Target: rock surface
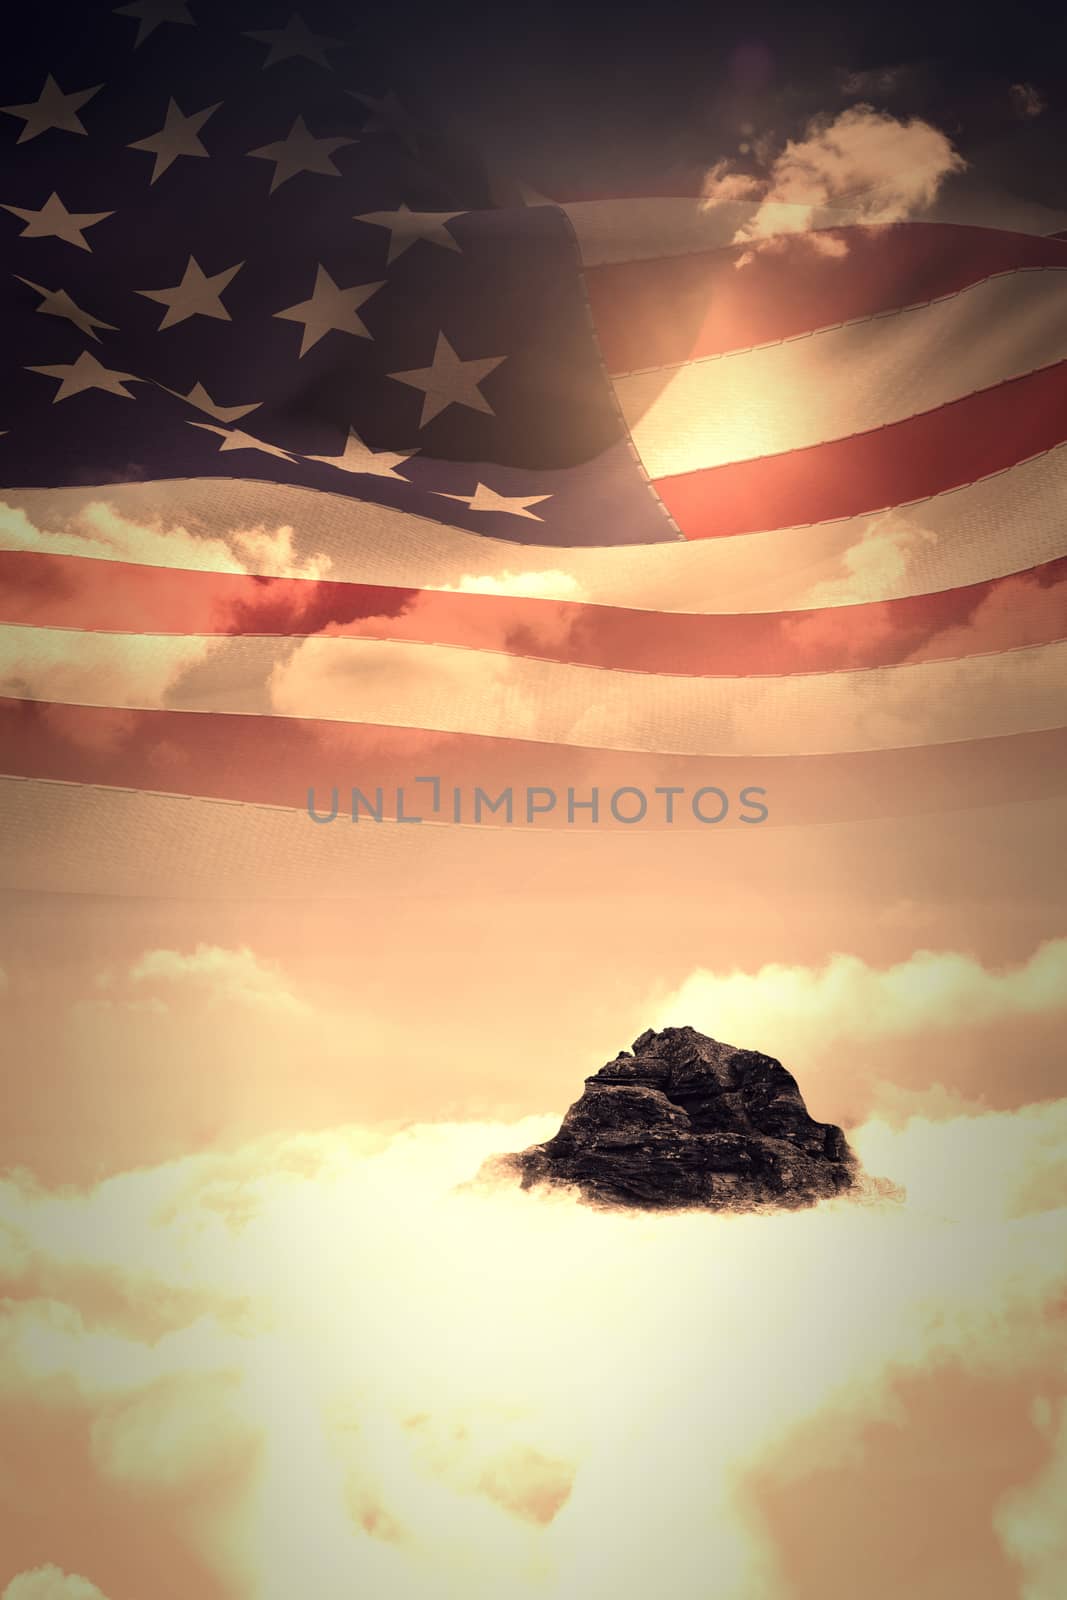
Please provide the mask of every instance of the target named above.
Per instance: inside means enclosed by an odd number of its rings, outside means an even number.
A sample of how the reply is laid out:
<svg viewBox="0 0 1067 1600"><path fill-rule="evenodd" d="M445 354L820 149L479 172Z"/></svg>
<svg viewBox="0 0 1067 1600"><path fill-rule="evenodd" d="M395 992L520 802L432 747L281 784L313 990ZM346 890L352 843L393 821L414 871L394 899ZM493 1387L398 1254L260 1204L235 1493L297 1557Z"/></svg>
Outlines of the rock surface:
<svg viewBox="0 0 1067 1600"><path fill-rule="evenodd" d="M720 1043L687 1026L647 1032L585 1082L584 1094L569 1109L557 1134L547 1142L495 1160L493 1171L518 1175L523 1189L542 1184L577 1185L586 1199L601 1204L646 1209L694 1207L716 1209L794 1208L851 1190L862 1176L841 1128L811 1119L795 1079L778 1061L760 1053Z"/></svg>

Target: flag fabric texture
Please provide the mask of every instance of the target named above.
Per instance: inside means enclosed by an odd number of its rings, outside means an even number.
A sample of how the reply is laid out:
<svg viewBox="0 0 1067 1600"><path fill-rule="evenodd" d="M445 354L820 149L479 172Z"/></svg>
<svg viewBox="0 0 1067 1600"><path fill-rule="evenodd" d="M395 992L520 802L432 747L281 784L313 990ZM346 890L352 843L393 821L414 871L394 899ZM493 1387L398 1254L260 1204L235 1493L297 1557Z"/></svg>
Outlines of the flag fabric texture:
<svg viewBox="0 0 1067 1600"><path fill-rule="evenodd" d="M342 848L396 856L510 828L577 836L654 827L746 830L740 791L757 791L770 827L902 815L1059 794L1067 767L1067 240L940 219L873 226L847 211L816 210L796 232L752 239L758 203L707 204L697 193L578 199L515 191L504 205L479 165L415 119L383 85L352 91L336 70L346 47L299 17L260 27L170 0L96 10L56 60L8 59L3 121L4 389L0 419L0 649L5 883L125 891L195 880L198 892L220 892L236 859L267 865L326 853L331 881L343 844L307 816L308 790L383 796ZM399 788L435 843L398 824ZM691 807L701 788L727 796L722 817ZM472 801L512 791L516 814ZM524 812L531 788L555 796Z"/></svg>

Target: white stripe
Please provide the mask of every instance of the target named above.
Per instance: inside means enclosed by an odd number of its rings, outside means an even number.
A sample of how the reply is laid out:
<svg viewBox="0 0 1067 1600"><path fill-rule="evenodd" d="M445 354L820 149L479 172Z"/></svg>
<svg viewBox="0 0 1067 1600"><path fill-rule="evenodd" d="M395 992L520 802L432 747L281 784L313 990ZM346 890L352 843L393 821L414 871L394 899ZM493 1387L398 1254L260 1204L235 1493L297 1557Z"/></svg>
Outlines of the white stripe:
<svg viewBox="0 0 1067 1600"><path fill-rule="evenodd" d="M288 577L307 576L309 567L336 581L559 598L638 609L712 614L773 612L895 599L994 579L1067 555L1067 451L1066 444L1011 469L932 498L876 514L719 540L588 548L517 544L487 537L380 506L301 488L227 479L199 479L54 490L7 491L8 508L0 507L0 549L32 549L143 564ZM240 538L246 529L289 530L272 548Z"/></svg>
<svg viewBox="0 0 1067 1600"><path fill-rule="evenodd" d="M447 872L458 895L470 881L504 881L525 864L536 877L545 865L555 862L565 881L588 857L590 835L548 829L397 824L389 821L359 827L315 826L304 810L46 780L0 777L0 888L57 893L132 894L185 898L317 899L358 898L406 885L413 889L433 874L438 886ZM635 840L605 831L597 836L597 847L622 870L634 860ZM682 829L646 835L636 848L692 853L692 836ZM715 847L702 836L702 855Z"/></svg>
<svg viewBox="0 0 1067 1600"><path fill-rule="evenodd" d="M15 698L134 709L263 715L392 726L623 751L720 756L837 754L963 741L1067 726L1067 641L981 656L843 672L740 678L692 678L572 665L446 645L318 635L298 642L276 637L147 635L10 626L0 628L0 692Z"/></svg>
<svg viewBox="0 0 1067 1600"><path fill-rule="evenodd" d="M776 851L789 858L791 828L777 829L785 844L768 843L769 828L703 828L696 853L690 829L662 827L627 830L440 824L428 819L415 826L391 822L316 826L301 809L0 775L0 890L212 899L359 900L365 907L371 895L451 894L459 903L475 884L544 892L550 883L563 895L593 877L602 896L646 877L650 887L680 873L691 887L705 873L718 882L726 853L735 862L738 851L759 849L764 861Z"/></svg>
<svg viewBox="0 0 1067 1600"><path fill-rule="evenodd" d="M758 210L756 203L723 203L708 207L698 198L657 197L565 203L562 207L575 229L583 264L590 268L625 261L675 256L727 247ZM1046 235L1067 227L1067 213L1021 203L1009 196L997 197L987 208L974 201L947 196L938 202L935 217L917 219L951 227L961 224ZM812 210L805 232L849 226L872 226L862 212L843 208L823 207ZM796 211L806 218L810 208L799 204Z"/></svg>
<svg viewBox="0 0 1067 1600"><path fill-rule="evenodd" d="M884 427L1067 358L1067 270L1019 271L994 278L930 304L809 334L777 344L617 378L614 385L636 448L651 478L655 479L804 448Z"/></svg>
<svg viewBox="0 0 1067 1600"><path fill-rule="evenodd" d="M26 892L212 899L368 902L373 895L452 895L459 903L474 885L570 895L590 889L609 906L614 895L675 885L678 893L714 895L725 873L747 872L769 887L782 882L796 864L796 831L787 825L762 827L701 830L698 849L689 828L613 830L421 824L314 825L303 810L35 779L0 777L0 889ZM983 850L1013 834L1051 841L1063 821L1061 797L989 807L983 795L972 788L958 796L960 815L932 819L936 839L949 832L970 849L979 874ZM898 846L908 795L888 797L884 820L837 823L828 831L806 828L808 852L822 844L828 866Z"/></svg>

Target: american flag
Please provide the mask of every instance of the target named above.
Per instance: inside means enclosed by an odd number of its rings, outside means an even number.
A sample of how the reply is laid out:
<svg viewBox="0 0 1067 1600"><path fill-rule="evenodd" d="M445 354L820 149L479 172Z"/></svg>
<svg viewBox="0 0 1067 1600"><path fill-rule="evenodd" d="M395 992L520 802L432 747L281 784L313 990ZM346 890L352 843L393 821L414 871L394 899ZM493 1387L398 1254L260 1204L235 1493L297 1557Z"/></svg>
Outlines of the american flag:
<svg viewBox="0 0 1067 1600"><path fill-rule="evenodd" d="M140 0L82 10L79 27L7 58L0 226L6 231L0 519L4 886L118 892L324 889L376 860L471 845L506 825L440 805L416 843L389 807L397 789L434 774L444 794L541 788L603 797L601 832L627 832L606 806L614 790L762 789L773 827L911 814L1060 793L1067 768L1067 238L946 218L871 225L862 209L823 207L765 250L741 242L758 202L709 202L698 192L576 197L499 184L378 81L353 89L352 46L297 13L261 17L179 0ZM306 798L335 786L385 792L386 822L343 834L310 825ZM591 839L592 817L558 806L533 827ZM707 829L684 808L674 825Z"/></svg>

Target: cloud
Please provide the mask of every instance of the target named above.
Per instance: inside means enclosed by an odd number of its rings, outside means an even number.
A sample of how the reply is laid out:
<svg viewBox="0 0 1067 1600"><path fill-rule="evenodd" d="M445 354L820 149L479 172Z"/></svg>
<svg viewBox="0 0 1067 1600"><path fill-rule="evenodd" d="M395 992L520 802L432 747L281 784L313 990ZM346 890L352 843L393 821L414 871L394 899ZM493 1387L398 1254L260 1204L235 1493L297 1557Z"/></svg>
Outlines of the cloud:
<svg viewBox="0 0 1067 1600"><path fill-rule="evenodd" d="M1067 581L1060 576L1050 581L1037 574L1026 572L1009 576L996 586L964 620L943 628L931 638L918 643L910 655L911 660L922 654L931 642L936 643L938 653L947 657L968 655L978 649L985 653L1014 648L1019 642L1019 615L1029 618L1033 638L1053 640L1065 634Z"/></svg>
<svg viewBox="0 0 1067 1600"><path fill-rule="evenodd" d="M929 1214L962 1216L972 1223L993 1218L1067 1212L1067 1173L1060 1156L1067 1147L1067 1101L1022 1108L1010 1116L984 1113L971 1106L963 1115L947 1101L930 1109L937 1114L914 1115L895 1129L878 1117L858 1130L853 1139L869 1171L891 1170L913 1206Z"/></svg>
<svg viewBox="0 0 1067 1600"><path fill-rule="evenodd" d="M1046 108L1047 103L1043 95L1033 84L1026 82L1013 83L1009 91L1013 107L1017 115L1024 120L1031 120L1040 116Z"/></svg>
<svg viewBox="0 0 1067 1600"><path fill-rule="evenodd" d="M271 530L264 527L237 531L232 535L233 543L248 562L247 570L262 576L297 577L308 579L325 579L332 567L332 559L324 553L314 553L302 560L297 560L293 546L294 529L286 525Z"/></svg>
<svg viewBox="0 0 1067 1600"><path fill-rule="evenodd" d="M338 648L337 641L318 636L306 639L272 669L268 687L273 711L284 716L349 719L363 697L375 707L374 722L401 726L412 724L420 743L433 742L429 729L454 726L458 707L461 726L476 705L479 725L506 727L511 738L535 737L543 721L542 697L533 680L523 678L521 661L504 653L474 649L442 648L396 641ZM579 730L586 707L576 710L571 732Z"/></svg>
<svg viewBox="0 0 1067 1600"><path fill-rule="evenodd" d="M730 1041L763 1038L771 1049L783 1042L793 1050L809 1038L827 1046L836 1040L903 1039L1001 1020L1023 1020L1067 1009L1067 938L1045 942L1025 964L999 971L986 970L976 959L957 952L921 950L893 967L875 969L856 956L836 954L821 968L768 965L754 973L695 971L659 1008L658 1027L683 1021Z"/></svg>
<svg viewBox="0 0 1067 1600"><path fill-rule="evenodd" d="M0 692L21 698L120 708L159 704L171 688L191 669L208 659L216 644L204 637L89 633L66 629L11 626L0 630Z"/></svg>
<svg viewBox="0 0 1067 1600"><path fill-rule="evenodd" d="M867 602L889 594L914 593L913 575L922 570L924 559L937 543L937 535L904 512L887 511L870 517L858 542L848 547L839 558L839 570L835 575L812 586L805 595L805 604L811 608L836 607ZM809 619L802 619L795 626L802 633L809 625ZM819 619L813 618L810 623L818 624Z"/></svg>
<svg viewBox="0 0 1067 1600"><path fill-rule="evenodd" d="M584 598L582 586L572 574L555 569L515 572L509 570L491 575L463 575L456 585L440 585L440 592L450 592L580 601Z"/></svg>
<svg viewBox="0 0 1067 1600"><path fill-rule="evenodd" d="M261 1010L299 1015L308 1011L306 1004L290 989L276 964L262 960L247 946L231 949L200 943L191 954L160 948L146 952L130 969L128 976L131 983L156 985L164 990L172 988L195 988L207 995L213 1003L222 1006L236 1005Z"/></svg>
<svg viewBox="0 0 1067 1600"><path fill-rule="evenodd" d="M72 1574L65 1574L58 1566L46 1565L18 1574L7 1585L0 1600L106 1600L100 1589L83 1577Z"/></svg>
<svg viewBox="0 0 1067 1600"><path fill-rule="evenodd" d="M184 1484L245 1467L245 1458L256 1446L256 1433L243 1419L236 1403L241 1379L238 1374L219 1372L204 1374L169 1374L132 1395L122 1395L116 1403L100 1407L90 1430L91 1456L100 1473L138 1488L177 1489Z"/></svg>
<svg viewBox="0 0 1067 1600"><path fill-rule="evenodd" d="M1031 1409L1035 1426L1048 1442L1049 1454L1046 1467L1033 1483L1010 1491L997 1509L996 1526L1004 1547L1022 1569L1020 1600L1060 1600L1067 1591L1067 1531L1061 1511L1067 1502L1067 1401L1054 1402L1045 1396L1037 1396Z"/></svg>
<svg viewBox="0 0 1067 1600"><path fill-rule="evenodd" d="M1022 965L992 970L968 954L949 950L921 950L895 965L875 967L852 955L836 954L820 967L769 964L754 971L696 969L674 990L660 995L651 1005L652 1026L687 1024L734 1044L754 1046L780 1058L801 1079L817 1114L848 1123L877 1111L894 1120L914 1115L943 1116L959 1108L1051 1098L1060 1092L1056 1045L1067 1014L1067 938L1045 942Z"/></svg>
<svg viewBox="0 0 1067 1600"><path fill-rule="evenodd" d="M568 1600L577 1593L698 1600L712 1587L735 1600L791 1592L790 1531L752 1509L751 1484L802 1459L796 1440L817 1427L821 1454L868 1488L857 1517L841 1521L831 1495L817 1507L819 1547L848 1554L876 1536L889 1486L862 1430L887 1416L906 1439L922 1440L923 1417L899 1397L901 1375L946 1382L956 1372L991 1394L1010 1381L1036 1404L1062 1366L1061 1331L1052 1312L1067 1285L1062 1248L1067 1105L890 1128L876 1120L851 1136L869 1167L910 1186L905 1205L832 1203L807 1212L762 1216L600 1214L557 1194L460 1190L486 1155L542 1139L558 1125L559 1111L518 1124L419 1125L388 1136L352 1127L124 1172L81 1193L10 1181L0 1187L0 1218L14 1254L53 1268L46 1292L13 1305L0 1338L0 1404L17 1394L12 1449L49 1419L50 1438L89 1436L90 1454L24 1451L19 1487L27 1528L59 1516L74 1473L92 1473L92 1493L117 1512L150 1504L166 1536L200 1551L218 1588L263 1600L352 1592L476 1600ZM988 1531L1029 1550L1033 1581L1049 1583L1057 1520L1056 1482L1001 1453L998 1412L977 1402L957 1417L951 1492ZM170 1294L168 1324L105 1326L72 1263ZM899 1513L892 1546L869 1581L872 1600L906 1593L908 1552L920 1536L931 1563L952 1559L924 1494L914 1527ZM14 1600L53 1600L50 1588L10 1590ZM58 1589L55 1600L96 1600L96 1590Z"/></svg>
<svg viewBox="0 0 1067 1600"><path fill-rule="evenodd" d="M811 120L801 140L790 140L771 162L766 176L756 177L731 171L727 161L720 161L708 172L703 189L705 208L740 199L758 202L753 216L735 232L733 242L754 247L740 256L736 265L746 265L757 249L782 248L789 236L801 234L822 254L839 257L847 252L847 243L838 235L819 231L830 224L818 215L825 208L845 208L858 222L874 225L894 223L921 213L934 201L945 179L967 165L944 133L919 118L902 120L865 104L850 107L833 118L823 116Z"/></svg>
<svg viewBox="0 0 1067 1600"><path fill-rule="evenodd" d="M0 501L0 548L78 556L175 568L238 574L251 571L264 576L326 578L332 565L329 557L318 552L299 560L294 551L292 526L238 528L224 538L196 532L178 523L167 523L159 518L144 523L129 519L105 501L94 501L80 508L74 515L62 517L57 527L39 528L22 509Z"/></svg>
<svg viewBox="0 0 1067 1600"><path fill-rule="evenodd" d="M864 619L862 637L857 634L855 617L845 608L881 600L886 595L920 595L928 592L931 557L937 546L937 534L904 512L888 511L868 519L859 538L828 563L829 575L810 586L801 597L808 610L785 620L783 634L798 660L824 661L827 645L841 651L844 663L866 664L877 646L880 661L898 663L988 655L1063 638L1067 579L1058 571L1027 571L1001 576L981 598L960 590L956 607L945 605L945 617L901 620L888 606L873 610Z"/></svg>

